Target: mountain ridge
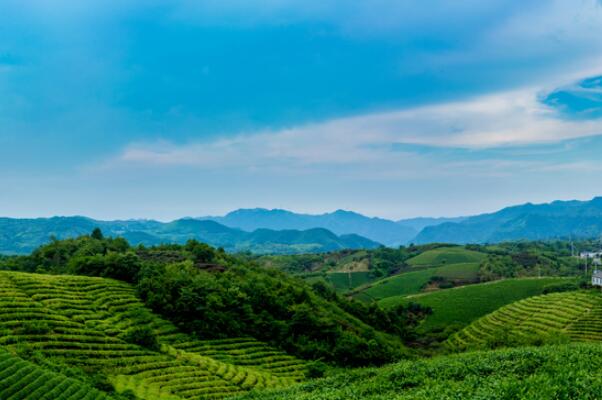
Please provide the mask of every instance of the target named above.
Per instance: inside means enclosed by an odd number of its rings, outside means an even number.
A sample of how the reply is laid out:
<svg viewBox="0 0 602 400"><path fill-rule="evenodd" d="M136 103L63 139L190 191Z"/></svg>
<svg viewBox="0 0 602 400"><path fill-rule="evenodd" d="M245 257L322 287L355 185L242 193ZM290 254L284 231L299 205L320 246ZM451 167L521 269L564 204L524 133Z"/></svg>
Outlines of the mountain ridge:
<svg viewBox="0 0 602 400"><path fill-rule="evenodd" d="M425 227L414 239L416 243L444 242L457 244L476 243L492 243L515 240L548 240L558 238L591 238L602 234L602 197L596 197L588 201L573 200L563 201L559 200L548 203L535 204L531 203L507 207L492 213L487 213L469 217L460 222L454 223L447 222L436 226Z"/></svg>
<svg viewBox="0 0 602 400"><path fill-rule="evenodd" d="M165 223L152 220L103 221L80 216L60 217L26 219L0 218L0 253L9 254L25 254L54 238L60 239L71 238L87 234L99 227L107 236L119 236L136 245L141 244L148 246L166 243L183 243L192 238L231 251L250 251L258 253L279 253L288 254L302 252L321 252L338 250L346 248L375 248L381 244L358 235L337 235L325 229L294 230L278 231L265 229L248 232L239 229L231 228L213 221L184 218Z"/></svg>

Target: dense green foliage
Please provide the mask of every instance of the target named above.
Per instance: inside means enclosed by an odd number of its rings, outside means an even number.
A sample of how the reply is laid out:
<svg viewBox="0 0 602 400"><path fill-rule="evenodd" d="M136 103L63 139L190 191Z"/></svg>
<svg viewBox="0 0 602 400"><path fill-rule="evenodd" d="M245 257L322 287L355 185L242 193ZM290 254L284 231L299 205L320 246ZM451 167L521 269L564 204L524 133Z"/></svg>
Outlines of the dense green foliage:
<svg viewBox="0 0 602 400"><path fill-rule="evenodd" d="M602 344L592 344L504 350L469 353L411 362L404 362L378 369L364 369L345 372L340 375L280 391L252 393L239 398L243 400L411 400L486 399L494 400L519 399L599 399L602 392Z"/></svg>
<svg viewBox="0 0 602 400"><path fill-rule="evenodd" d="M130 248L126 240L106 238L97 235L52 242L36 250L31 256L14 258L4 263L5 268L26 271L79 274L114 278L134 283L140 296L151 309L169 319L186 331L203 338L220 338L250 336L267 341L299 357L353 366L380 364L398 359L407 354L401 338L409 337L418 317L425 313L417 307L399 307L385 311L374 305L368 310L362 305L323 290L319 295L304 281L292 278L280 271L267 270L198 242L190 241L185 245L165 245L152 248Z"/></svg>

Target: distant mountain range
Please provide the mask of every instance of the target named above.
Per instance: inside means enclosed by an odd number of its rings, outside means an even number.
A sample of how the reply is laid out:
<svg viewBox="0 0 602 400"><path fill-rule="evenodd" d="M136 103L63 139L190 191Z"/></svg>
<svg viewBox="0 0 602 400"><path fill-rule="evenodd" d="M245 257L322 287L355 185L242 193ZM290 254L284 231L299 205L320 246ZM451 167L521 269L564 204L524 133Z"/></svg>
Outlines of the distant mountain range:
<svg viewBox="0 0 602 400"><path fill-rule="evenodd" d="M528 204L505 208L497 212L470 217L456 223L445 223L434 226L425 227L413 241L419 243L441 242L462 244L469 243L494 243L503 241L522 240L544 240L558 238L593 238L602 235L602 197L597 197L590 201L557 201L547 204Z"/></svg>
<svg viewBox="0 0 602 400"><path fill-rule="evenodd" d="M341 249L374 248L381 244L355 234L337 235L323 228L313 228L305 230L281 230L259 229L249 232L225 226L214 221L191 219L182 219L167 223L149 220L113 221L100 221L82 217L52 217L54 218L23 219L0 218L0 254L26 254L55 237L62 239L88 234L96 227L101 228L105 235L123 237L133 244L155 245L162 243L183 243L192 238L212 245L223 247L228 251L249 251L257 253L274 253L283 254L332 251Z"/></svg>
<svg viewBox="0 0 602 400"><path fill-rule="evenodd" d="M462 218L418 218L395 221L379 218L370 218L354 212L341 210L319 215L300 214L285 210L249 209L240 209L221 217L186 218L167 223L150 220L108 221L99 221L83 217L61 217L34 219L22 219L0 218L0 254L20 254L27 253L49 240L51 236L61 239L90 233L95 227L100 227L107 235L124 237L133 244L153 245L163 243L182 243L192 238L233 251L249 251L257 253L287 254L309 252L323 252L343 249L374 248L380 245L397 246L412 243L420 244L438 242L462 244L471 243L492 243L515 240L541 240L559 238L592 238L602 235L602 196L589 201L557 201L547 204L527 204L505 208L497 212Z"/></svg>
<svg viewBox="0 0 602 400"><path fill-rule="evenodd" d="M338 235L356 234L388 246L397 246L405 244L412 240L424 227L436 225L448 222L459 222L464 218L418 218L402 220L395 222L387 219L367 217L357 213L343 210L317 215L301 214L279 209L270 210L259 208L253 209L239 209L221 217L201 217L200 220L211 220L230 227L250 231L258 229L271 229L276 230L289 229L304 230L318 227L327 229Z"/></svg>

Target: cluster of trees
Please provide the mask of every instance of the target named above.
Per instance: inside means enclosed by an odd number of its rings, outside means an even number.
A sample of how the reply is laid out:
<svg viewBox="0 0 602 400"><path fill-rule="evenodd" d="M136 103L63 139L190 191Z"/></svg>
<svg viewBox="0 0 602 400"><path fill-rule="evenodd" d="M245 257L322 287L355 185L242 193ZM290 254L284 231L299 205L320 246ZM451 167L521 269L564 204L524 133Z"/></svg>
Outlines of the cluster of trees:
<svg viewBox="0 0 602 400"><path fill-rule="evenodd" d="M581 261L575 257L571 257L571 246L569 242L559 241L551 242L510 242L484 248L489 255L481 265L479 273L481 282L505 278L544 276L568 276L579 275L582 271Z"/></svg>
<svg viewBox="0 0 602 400"><path fill-rule="evenodd" d="M300 357L348 366L378 365L396 360L409 354L402 340L412 337L415 325L429 311L414 305L385 311L376 305L367 305L340 297L327 286L312 286L281 271L264 268L248 260L227 254L223 251L193 240L184 245L166 245L147 248L141 246L133 248L123 239L105 238L98 229L92 235L60 241L56 240L34 251L30 256L14 257L0 261L3 268L33 272L76 274L114 278L133 283L146 305L188 332L203 338L216 338L236 336L251 336L270 343ZM129 332L128 340L134 342L153 342L146 331Z"/></svg>

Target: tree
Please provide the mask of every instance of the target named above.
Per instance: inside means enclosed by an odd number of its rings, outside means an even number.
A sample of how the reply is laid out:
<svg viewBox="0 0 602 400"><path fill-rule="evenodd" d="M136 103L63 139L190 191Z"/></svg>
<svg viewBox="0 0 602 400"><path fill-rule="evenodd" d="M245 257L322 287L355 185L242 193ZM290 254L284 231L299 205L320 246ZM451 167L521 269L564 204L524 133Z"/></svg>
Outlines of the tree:
<svg viewBox="0 0 602 400"><path fill-rule="evenodd" d="M104 236L100 228L96 227L92 232L91 237L94 239L99 240L103 240L104 238Z"/></svg>

